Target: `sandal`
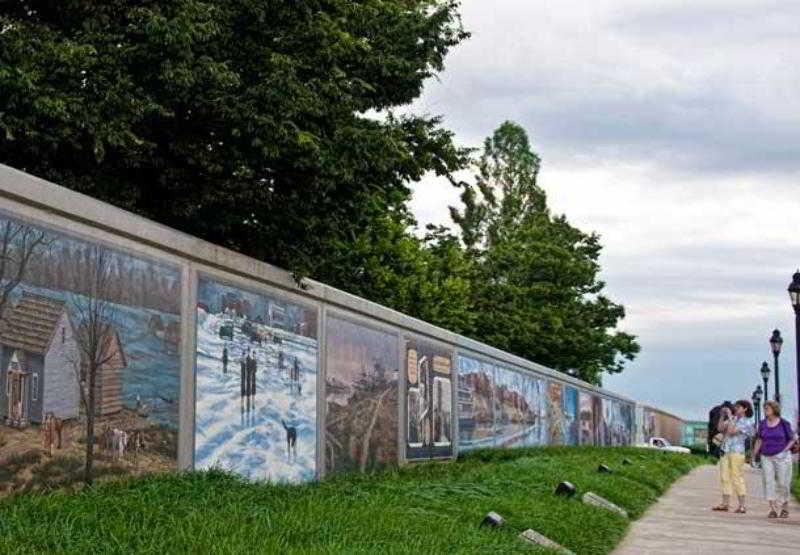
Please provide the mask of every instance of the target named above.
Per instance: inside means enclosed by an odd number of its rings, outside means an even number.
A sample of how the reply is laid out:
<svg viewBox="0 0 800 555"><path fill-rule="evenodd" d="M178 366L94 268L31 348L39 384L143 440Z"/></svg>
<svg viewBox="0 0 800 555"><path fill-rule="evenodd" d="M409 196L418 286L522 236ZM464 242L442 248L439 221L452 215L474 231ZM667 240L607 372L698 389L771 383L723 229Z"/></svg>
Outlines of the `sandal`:
<svg viewBox="0 0 800 555"><path fill-rule="evenodd" d="M785 509L782 509L780 514L779 517L785 519L785 518L789 518L789 514L788 510L784 508Z"/></svg>
<svg viewBox="0 0 800 555"><path fill-rule="evenodd" d="M776 511L775 510L771 510L768 515L767 518L769 519L773 519L778 518L778 515Z"/></svg>
<svg viewBox="0 0 800 555"><path fill-rule="evenodd" d="M716 511L727 512L729 511L729 506L727 505L719 505L711 508L712 511Z"/></svg>
<svg viewBox="0 0 800 555"><path fill-rule="evenodd" d="M746 509L747 508L739 506L734 512L738 514L746 514Z"/></svg>

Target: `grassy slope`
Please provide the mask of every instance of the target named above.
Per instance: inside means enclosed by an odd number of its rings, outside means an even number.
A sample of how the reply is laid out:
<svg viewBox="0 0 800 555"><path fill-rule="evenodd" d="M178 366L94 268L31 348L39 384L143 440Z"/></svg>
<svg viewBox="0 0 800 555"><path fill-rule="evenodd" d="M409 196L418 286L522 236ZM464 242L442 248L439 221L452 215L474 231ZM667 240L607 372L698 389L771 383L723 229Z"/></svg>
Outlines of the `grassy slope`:
<svg viewBox="0 0 800 555"><path fill-rule="evenodd" d="M0 502L0 552L149 552L250 553L395 552L428 553L459 552L507 553L536 551L515 536L530 526L580 554L608 553L624 534L629 522L618 516L551 494L559 480L571 480L581 492L591 490L625 507L635 519L678 477L704 461L700 458L626 448L547 448L476 452L455 463L419 465L372 476L346 476L301 486L252 485L219 473L196 473L135 479L108 484L77 493L26 494ZM503 529L493 530L477 526L487 511L496 510L509 521ZM610 475L596 472L599 461L609 464L615 472ZM621 465L624 458L632 459L633 465Z"/></svg>

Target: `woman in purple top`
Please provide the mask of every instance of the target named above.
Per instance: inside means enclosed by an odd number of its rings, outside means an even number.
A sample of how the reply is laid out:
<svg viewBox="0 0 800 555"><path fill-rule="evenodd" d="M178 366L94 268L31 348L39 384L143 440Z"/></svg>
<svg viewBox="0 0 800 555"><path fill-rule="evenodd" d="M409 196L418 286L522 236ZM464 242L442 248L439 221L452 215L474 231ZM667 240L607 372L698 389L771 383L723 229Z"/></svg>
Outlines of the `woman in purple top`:
<svg viewBox="0 0 800 555"><path fill-rule="evenodd" d="M759 423L753 455L754 460L760 451L762 465L765 495L771 508L767 518L789 518L788 503L790 487L792 476L792 463L791 448L796 438L796 434L792 429L790 423L781 417L781 408L778 402L772 400L765 402L765 412L766 418Z"/></svg>

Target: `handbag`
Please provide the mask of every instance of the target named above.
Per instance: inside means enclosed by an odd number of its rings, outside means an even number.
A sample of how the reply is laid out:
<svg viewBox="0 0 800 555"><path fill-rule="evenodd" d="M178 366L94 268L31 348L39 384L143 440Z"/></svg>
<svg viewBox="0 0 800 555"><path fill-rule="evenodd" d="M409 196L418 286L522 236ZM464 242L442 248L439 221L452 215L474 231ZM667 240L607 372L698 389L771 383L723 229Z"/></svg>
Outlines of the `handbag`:
<svg viewBox="0 0 800 555"><path fill-rule="evenodd" d="M794 436L789 422L784 419L781 419L781 425L783 429L787 441ZM792 454L796 454L800 453L800 440L796 436L789 450Z"/></svg>
<svg viewBox="0 0 800 555"><path fill-rule="evenodd" d="M712 438L712 442L716 447L720 447L724 440L724 434L722 433L716 433Z"/></svg>

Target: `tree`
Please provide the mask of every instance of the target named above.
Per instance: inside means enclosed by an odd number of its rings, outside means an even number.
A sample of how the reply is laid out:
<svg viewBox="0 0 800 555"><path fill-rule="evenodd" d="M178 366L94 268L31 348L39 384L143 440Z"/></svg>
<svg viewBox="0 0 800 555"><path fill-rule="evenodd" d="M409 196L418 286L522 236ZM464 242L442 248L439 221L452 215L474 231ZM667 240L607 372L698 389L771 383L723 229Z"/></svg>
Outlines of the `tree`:
<svg viewBox="0 0 800 555"><path fill-rule="evenodd" d="M119 340L116 330L117 308L109 299L115 298L122 283L115 280L112 274L112 255L105 247L91 246L86 249L86 266L84 267L85 293L72 295L70 305L78 350L72 362L79 388L81 402L86 420L86 444L84 480L87 485L91 485L93 481L94 447L96 442L95 431L95 418L98 412L97 402L98 378L100 374L119 354L116 348Z"/></svg>
<svg viewBox="0 0 800 555"><path fill-rule="evenodd" d="M569 224L565 216L554 216L547 206L545 191L536 183L541 161L531 149L526 131L515 123L505 122L485 142L483 152L476 163L477 173L474 185L466 184L462 194L463 208L450 210L474 263L472 305L479 316L476 320L476 338L524 357L560 370L577 369L582 379L600 384L602 372L621 372L626 360L632 360L639 349L634 337L615 329L625 314L623 306L614 303L603 294L605 283L599 279L601 245L597 234L587 234Z"/></svg>
<svg viewBox="0 0 800 555"><path fill-rule="evenodd" d="M441 228L430 229L422 239L408 231L416 225L404 208L375 220L372 225L350 241L348 247L335 248L322 263L322 272L328 276L330 285L342 287L352 293L368 299L378 299L386 306L458 333L471 334L474 330L475 313L471 309L472 297L471 262L464 252L456 236Z"/></svg>
<svg viewBox="0 0 800 555"><path fill-rule="evenodd" d="M406 184L429 172L447 176L463 165L465 157L436 117L393 116L391 110L418 98L424 81L441 69L447 52L465 38L455 0L269 0L118 0L103 3L86 0L17 0L0 6L0 158L6 163L219 244L306 275L330 282L321 264L334 250L345 248L391 210L401 208L411 194Z"/></svg>
<svg viewBox="0 0 800 555"><path fill-rule="evenodd" d="M46 251L52 243L52 237L45 232L23 223L0 217L0 322L2 322L4 312L13 292L26 277L26 273L31 262Z"/></svg>

